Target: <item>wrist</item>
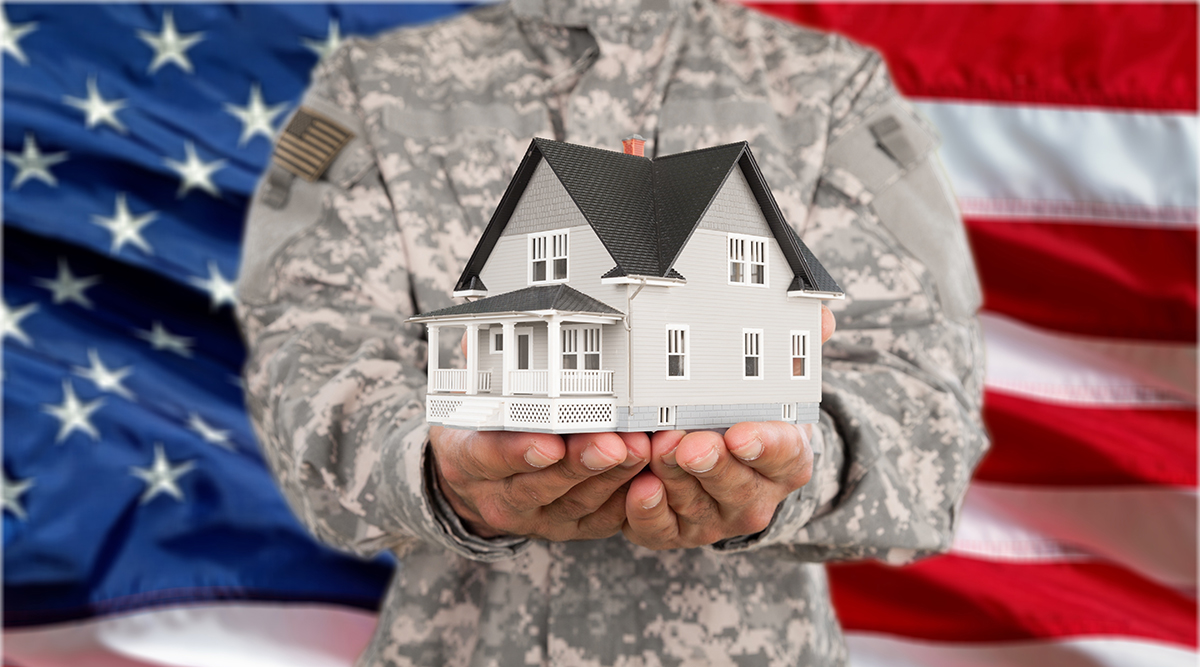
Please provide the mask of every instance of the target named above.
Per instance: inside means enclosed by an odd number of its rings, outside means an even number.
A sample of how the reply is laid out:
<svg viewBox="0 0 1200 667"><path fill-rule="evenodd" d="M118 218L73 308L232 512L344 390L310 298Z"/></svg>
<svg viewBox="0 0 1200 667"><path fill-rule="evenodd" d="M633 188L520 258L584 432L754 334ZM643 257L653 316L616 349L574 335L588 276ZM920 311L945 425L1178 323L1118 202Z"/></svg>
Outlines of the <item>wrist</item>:
<svg viewBox="0 0 1200 667"><path fill-rule="evenodd" d="M482 538L491 538L504 536L506 533L493 530L486 523L478 511L461 496L445 478L435 456L433 467L438 488L444 498L457 516L464 527L473 534Z"/></svg>

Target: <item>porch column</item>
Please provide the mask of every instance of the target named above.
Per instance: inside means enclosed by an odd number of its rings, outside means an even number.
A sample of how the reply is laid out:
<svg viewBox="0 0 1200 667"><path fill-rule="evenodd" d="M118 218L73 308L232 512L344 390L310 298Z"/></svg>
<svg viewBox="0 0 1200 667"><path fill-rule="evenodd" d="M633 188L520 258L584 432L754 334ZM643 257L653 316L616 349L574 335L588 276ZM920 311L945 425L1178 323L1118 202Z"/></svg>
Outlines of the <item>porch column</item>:
<svg viewBox="0 0 1200 667"><path fill-rule="evenodd" d="M436 372L438 368L440 347L439 342L439 326L431 323L428 325L427 340L427 367L428 387L429 393L436 393L435 380Z"/></svg>
<svg viewBox="0 0 1200 667"><path fill-rule="evenodd" d="M505 397L511 395L511 384L510 376L515 367L516 354L515 329L515 323L511 321L502 322L502 393Z"/></svg>
<svg viewBox="0 0 1200 667"><path fill-rule="evenodd" d="M467 346L467 395L474 395L478 393L478 365L479 367L478 332L479 326L475 323L466 324Z"/></svg>
<svg viewBox="0 0 1200 667"><path fill-rule="evenodd" d="M548 396L552 398L560 396L561 382L561 366L562 360L561 341L561 321L558 315L552 315L548 322Z"/></svg>

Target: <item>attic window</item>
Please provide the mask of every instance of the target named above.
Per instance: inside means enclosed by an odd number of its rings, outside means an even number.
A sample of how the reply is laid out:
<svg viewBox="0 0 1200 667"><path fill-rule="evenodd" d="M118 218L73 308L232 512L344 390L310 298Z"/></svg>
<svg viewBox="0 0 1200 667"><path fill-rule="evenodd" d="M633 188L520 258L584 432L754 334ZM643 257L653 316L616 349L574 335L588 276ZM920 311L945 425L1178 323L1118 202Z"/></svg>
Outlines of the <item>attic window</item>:
<svg viewBox="0 0 1200 667"><path fill-rule="evenodd" d="M767 238L737 234L728 234L728 241L729 283L767 286L767 251L768 247Z"/></svg>
<svg viewBox="0 0 1200 667"><path fill-rule="evenodd" d="M560 282L566 281L568 276L567 264L568 248L568 231L552 231L554 232L529 234L529 248L530 266L529 283L534 284Z"/></svg>

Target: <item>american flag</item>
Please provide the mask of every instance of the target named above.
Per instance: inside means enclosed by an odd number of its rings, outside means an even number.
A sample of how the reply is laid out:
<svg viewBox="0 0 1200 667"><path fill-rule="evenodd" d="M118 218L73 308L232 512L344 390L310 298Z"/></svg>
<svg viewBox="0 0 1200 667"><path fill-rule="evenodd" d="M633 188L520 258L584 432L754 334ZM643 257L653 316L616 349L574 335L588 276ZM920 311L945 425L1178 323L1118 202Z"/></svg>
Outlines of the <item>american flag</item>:
<svg viewBox="0 0 1200 667"><path fill-rule="evenodd" d="M376 607L394 563L355 561L316 544L290 514L256 450L237 377L244 355L231 313L243 214L276 135L307 84L310 69L345 37L448 16L469 5L8 5L0 13L4 103L3 480L5 665L350 665L372 631ZM984 285L988 366L986 418L995 442L964 502L952 553L900 569L865 563L831 566L832 589L856 666L1182 666L1196 663L1197 5L945 4L910 5L769 3L755 7L788 20L841 33L882 51L900 88L944 135L941 156L956 190Z"/></svg>

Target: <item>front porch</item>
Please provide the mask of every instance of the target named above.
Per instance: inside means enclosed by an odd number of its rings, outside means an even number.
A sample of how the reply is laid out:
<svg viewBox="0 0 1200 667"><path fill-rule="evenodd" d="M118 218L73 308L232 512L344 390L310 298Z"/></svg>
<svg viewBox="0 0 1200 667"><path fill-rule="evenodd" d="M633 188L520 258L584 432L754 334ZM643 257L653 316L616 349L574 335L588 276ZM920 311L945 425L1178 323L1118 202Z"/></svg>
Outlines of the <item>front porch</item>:
<svg viewBox="0 0 1200 667"><path fill-rule="evenodd" d="M623 365L622 340L623 313L564 285L535 287L448 308L411 319L428 325L428 357L427 422L463 428L566 432L608 429L615 425L617 373L605 366L605 356ZM440 368L439 349L444 336L456 341L465 329L466 368Z"/></svg>

